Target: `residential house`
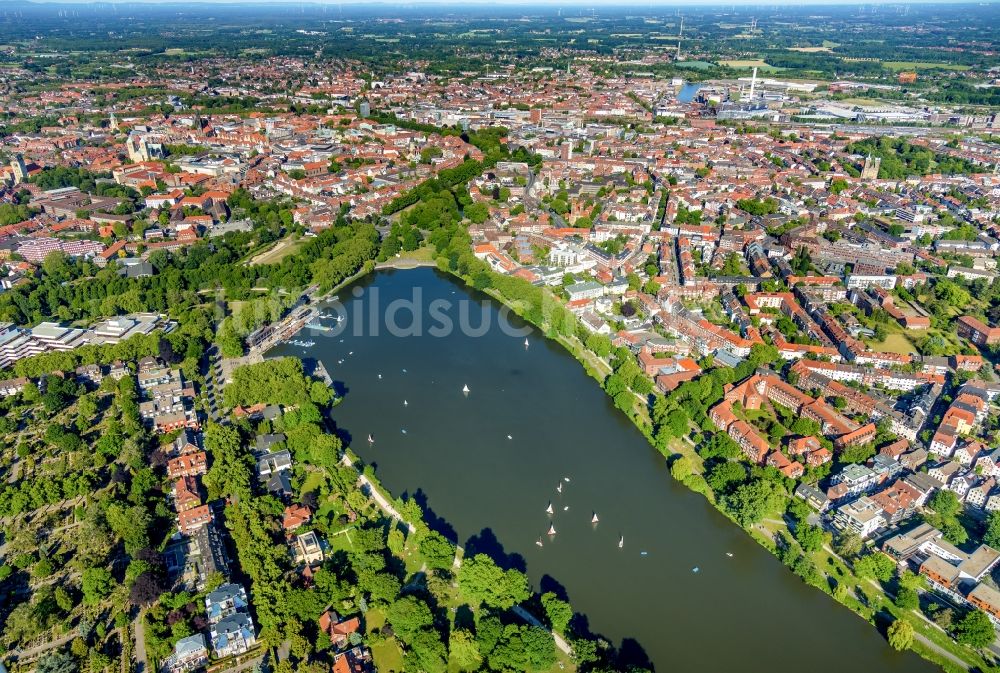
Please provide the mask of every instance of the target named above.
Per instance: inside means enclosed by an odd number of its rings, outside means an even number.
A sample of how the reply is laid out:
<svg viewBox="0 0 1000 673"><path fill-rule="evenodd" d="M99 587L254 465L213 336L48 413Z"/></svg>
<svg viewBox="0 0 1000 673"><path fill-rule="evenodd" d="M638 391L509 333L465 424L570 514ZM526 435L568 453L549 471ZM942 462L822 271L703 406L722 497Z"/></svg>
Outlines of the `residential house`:
<svg viewBox="0 0 1000 673"><path fill-rule="evenodd" d="M184 673L205 665L208 661L208 650L204 635L200 633L182 638L176 642L173 653L165 659L162 668L165 673Z"/></svg>
<svg viewBox="0 0 1000 673"><path fill-rule="evenodd" d="M887 525L892 525L910 516L915 512L920 493L914 488L901 479L890 486L871 496L871 500L882 509L883 518Z"/></svg>
<svg viewBox="0 0 1000 673"><path fill-rule="evenodd" d="M172 479L177 479L181 477L202 475L207 472L207 454L203 451L199 451L186 454L170 459L167 464L167 475Z"/></svg>
<svg viewBox="0 0 1000 673"><path fill-rule="evenodd" d="M866 538L886 524L882 508L873 499L866 496L862 496L854 501L841 506L834 514L834 525L845 531L853 531L862 538Z"/></svg>
<svg viewBox="0 0 1000 673"><path fill-rule="evenodd" d="M205 599L206 613L210 622L214 623L247 608L248 604L245 590L243 586L235 583L222 584L215 590L206 595Z"/></svg>
<svg viewBox="0 0 1000 673"><path fill-rule="evenodd" d="M176 481L174 487L174 508L179 513L199 507L202 503L201 495L199 489L197 478L192 476L184 476Z"/></svg>
<svg viewBox="0 0 1000 673"><path fill-rule="evenodd" d="M314 531L309 531L301 535L296 536L292 544L292 551L294 559L297 563L302 563L309 565L322 562L324 557L324 553L318 537Z"/></svg>
<svg viewBox="0 0 1000 673"><path fill-rule="evenodd" d="M376 669L373 662L370 652L361 645L358 645L344 652L335 655L331 673L375 673Z"/></svg>
<svg viewBox="0 0 1000 673"><path fill-rule="evenodd" d="M847 465L838 473L832 476L831 483L835 485L844 484L847 488L847 495L859 495L873 488L878 482L878 477L875 472L866 466L852 463Z"/></svg>
<svg viewBox="0 0 1000 673"><path fill-rule="evenodd" d="M962 465L956 462L950 461L946 461L935 464L928 470L927 474L939 482L943 486L947 486L957 476L963 473L964 469Z"/></svg>
<svg viewBox="0 0 1000 673"><path fill-rule="evenodd" d="M334 611L328 610L320 616L319 625L321 631L329 636L331 642L335 648L340 649L348 644L350 635L360 630L360 620L356 617L342 620Z"/></svg>
<svg viewBox="0 0 1000 673"><path fill-rule="evenodd" d="M828 509L830 502L829 498L818 488L812 485L803 483L798 486L795 491L795 496L804 500L812 507L821 513Z"/></svg>
<svg viewBox="0 0 1000 673"><path fill-rule="evenodd" d="M213 521L213 515L210 506L206 504L183 510L178 512L178 528L182 534L188 535L205 525Z"/></svg>
<svg viewBox="0 0 1000 673"><path fill-rule="evenodd" d="M282 527L288 533L293 531L311 520L312 512L310 508L304 505L294 504L285 508L283 515Z"/></svg>
<svg viewBox="0 0 1000 673"><path fill-rule="evenodd" d="M211 625L210 636L212 648L216 658L221 658L241 654L250 650L256 643L253 623L249 615L242 613L236 613L223 618Z"/></svg>
<svg viewBox="0 0 1000 673"><path fill-rule="evenodd" d="M969 489L965 500L967 505L981 509L984 509L990 494L996 486L996 478L991 476Z"/></svg>

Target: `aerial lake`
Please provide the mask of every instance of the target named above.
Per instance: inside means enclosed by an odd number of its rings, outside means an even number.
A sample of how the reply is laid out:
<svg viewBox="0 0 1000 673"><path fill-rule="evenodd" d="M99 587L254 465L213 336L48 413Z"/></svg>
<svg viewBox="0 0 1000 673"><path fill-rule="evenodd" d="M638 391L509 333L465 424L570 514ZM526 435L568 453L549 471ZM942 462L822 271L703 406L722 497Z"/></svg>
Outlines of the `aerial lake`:
<svg viewBox="0 0 1000 673"><path fill-rule="evenodd" d="M470 551L486 550L502 561L525 570L537 589L563 591L594 633L603 636L635 662L664 671L880 672L921 673L940 670L911 653L895 653L874 628L818 590L808 587L703 498L671 479L666 463L569 353L531 329L526 338L499 324L502 306L432 268L377 273L338 293L346 318L336 325L343 333L306 330L300 338L317 342L307 349L282 344L270 354L319 358L346 395L333 414L337 425L352 436L352 449L375 466L378 477L394 495L414 497L430 513L429 522ZM395 299L411 300L419 289L419 336L394 336L385 324L386 309ZM444 337L428 333L443 311L457 327ZM411 326L412 317L405 308L389 315L399 326ZM468 325L483 334L470 336L458 328L464 309ZM529 331L515 316L509 323ZM545 534L553 524L557 535Z"/></svg>

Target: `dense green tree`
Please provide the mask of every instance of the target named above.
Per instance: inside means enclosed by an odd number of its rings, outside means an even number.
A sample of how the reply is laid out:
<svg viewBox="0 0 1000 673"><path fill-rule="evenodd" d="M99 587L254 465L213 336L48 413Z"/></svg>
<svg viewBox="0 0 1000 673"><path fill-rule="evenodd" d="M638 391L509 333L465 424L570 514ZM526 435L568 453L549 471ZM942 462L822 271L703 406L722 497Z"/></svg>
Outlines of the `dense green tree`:
<svg viewBox="0 0 1000 673"><path fill-rule="evenodd" d="M451 544L448 540L438 533L434 531L430 531L420 537L419 546L420 552L430 568L435 569L446 570L452 567L456 552L455 546Z"/></svg>
<svg viewBox="0 0 1000 673"><path fill-rule="evenodd" d="M541 595L541 602L550 623L553 629L561 633L565 632L573 613L570 604L560 599L553 592L548 592Z"/></svg>
<svg viewBox="0 0 1000 673"><path fill-rule="evenodd" d="M821 527L812 525L807 523L801 523L796 526L795 533L795 538L799 543L803 550L811 553L819 550L827 540L828 534L824 532Z"/></svg>
<svg viewBox="0 0 1000 673"><path fill-rule="evenodd" d="M914 589L905 587L900 587L897 591L894 601L895 605L902 609L908 610L912 610L919 607L919 597L917 593Z"/></svg>
<svg viewBox="0 0 1000 673"><path fill-rule="evenodd" d="M475 604L483 603L490 607L505 610L526 600L530 594L526 575L514 569L504 570L498 567L492 559L484 554L476 554L473 558L465 558L458 574L459 585L464 595Z"/></svg>
<svg viewBox="0 0 1000 673"><path fill-rule="evenodd" d="M873 552L855 561L854 566L854 570L859 577L871 579L877 579L883 582L888 581L892 576L896 568L895 562L888 556L880 552Z"/></svg>
<svg viewBox="0 0 1000 673"><path fill-rule="evenodd" d="M895 650L900 651L907 650L912 646L914 638L914 630L911 624L905 620L898 619L889 626L887 634L888 642Z"/></svg>
<svg viewBox="0 0 1000 673"><path fill-rule="evenodd" d="M961 643L978 649L988 647L996 639L996 632L988 616L980 610L972 610L959 620L955 627L954 632L956 640Z"/></svg>
<svg viewBox="0 0 1000 673"><path fill-rule="evenodd" d="M82 589L84 597L84 602L89 605L96 605L111 592L115 585L111 572L104 568L94 567L85 569L82 575Z"/></svg>
<svg viewBox="0 0 1000 673"><path fill-rule="evenodd" d="M780 503L782 495L777 484L757 477L736 487L732 493L724 497L722 501L724 506L741 526L748 527L762 520L768 513L776 510Z"/></svg>
<svg viewBox="0 0 1000 673"><path fill-rule="evenodd" d="M460 671L469 672L479 670L483 660L477 641L468 630L456 629L451 632L449 643L449 662Z"/></svg>

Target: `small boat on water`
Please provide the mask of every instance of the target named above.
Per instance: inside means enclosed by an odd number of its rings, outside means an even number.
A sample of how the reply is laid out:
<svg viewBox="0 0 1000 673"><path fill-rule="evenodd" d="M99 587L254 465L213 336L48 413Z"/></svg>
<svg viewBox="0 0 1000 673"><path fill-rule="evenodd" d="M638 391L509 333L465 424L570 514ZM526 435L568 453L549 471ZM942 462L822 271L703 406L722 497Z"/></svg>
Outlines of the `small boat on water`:
<svg viewBox="0 0 1000 673"><path fill-rule="evenodd" d="M592 517L591 524L595 524L599 522L599 518L595 511Z"/></svg>
<svg viewBox="0 0 1000 673"><path fill-rule="evenodd" d="M568 505L563 507L563 511L567 511L569 510L569 506Z"/></svg>
<svg viewBox="0 0 1000 673"><path fill-rule="evenodd" d="M526 349L529 347L529 342L527 338L525 338L524 345Z"/></svg>
<svg viewBox="0 0 1000 673"><path fill-rule="evenodd" d="M466 394L467 394L471 391L470 390L467 384L463 386L462 392Z"/></svg>
<svg viewBox="0 0 1000 673"><path fill-rule="evenodd" d="M622 535L618 543L618 547L619 549L623 548L624 541L624 537Z"/></svg>
<svg viewBox="0 0 1000 673"><path fill-rule="evenodd" d="M382 374L378 374L378 379L381 380L382 378Z"/></svg>
<svg viewBox="0 0 1000 673"><path fill-rule="evenodd" d="M540 547L544 546L543 545L542 539L540 538L536 540L535 544Z"/></svg>
<svg viewBox="0 0 1000 673"><path fill-rule="evenodd" d="M328 331L332 329L331 327L322 324L316 321L313 321L306 324L305 327L309 329L317 330L322 331Z"/></svg>
<svg viewBox="0 0 1000 673"><path fill-rule="evenodd" d="M557 484L557 492L561 493L562 491L562 483L558 483L560 484Z"/></svg>
<svg viewBox="0 0 1000 673"><path fill-rule="evenodd" d="M726 553L727 557L733 557L733 553L729 552Z"/></svg>
<svg viewBox="0 0 1000 673"><path fill-rule="evenodd" d="M554 524L550 524L550 527L548 531L548 535L554 535L556 534L556 530L554 526Z"/></svg>
<svg viewBox="0 0 1000 673"><path fill-rule="evenodd" d="M570 482L570 478L569 477L565 477L563 478L565 482Z"/></svg>
<svg viewBox="0 0 1000 673"><path fill-rule="evenodd" d="M402 371L404 374L407 373L407 369L403 368Z"/></svg>
<svg viewBox="0 0 1000 673"><path fill-rule="evenodd" d="M369 444L374 444L374 440L372 434L368 434L368 435L367 439Z"/></svg>
<svg viewBox="0 0 1000 673"><path fill-rule="evenodd" d="M404 406L408 406L408 401L404 399Z"/></svg>
<svg viewBox="0 0 1000 673"><path fill-rule="evenodd" d="M700 572L700 568L696 566L692 570L693 573L697 573Z"/></svg>
<svg viewBox="0 0 1000 673"><path fill-rule="evenodd" d="M508 440L512 440L512 436L508 434L507 437Z"/></svg>
<svg viewBox="0 0 1000 673"><path fill-rule="evenodd" d="M554 510L551 502L550 501L545 511L549 514L553 514Z"/></svg>

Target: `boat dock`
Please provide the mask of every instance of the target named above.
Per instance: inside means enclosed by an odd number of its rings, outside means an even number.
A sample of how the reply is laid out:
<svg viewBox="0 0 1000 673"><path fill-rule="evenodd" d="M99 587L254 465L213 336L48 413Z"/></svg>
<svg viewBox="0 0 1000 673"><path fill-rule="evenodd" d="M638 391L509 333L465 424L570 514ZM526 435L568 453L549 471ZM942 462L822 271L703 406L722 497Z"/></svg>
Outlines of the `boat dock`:
<svg viewBox="0 0 1000 673"><path fill-rule="evenodd" d="M290 338L307 324L317 318L318 309L303 306L298 308L276 324L262 328L248 338L250 352L264 352L281 342Z"/></svg>
<svg viewBox="0 0 1000 673"><path fill-rule="evenodd" d="M312 374L313 376L321 380L329 387L333 387L333 380L322 362L316 359Z"/></svg>

